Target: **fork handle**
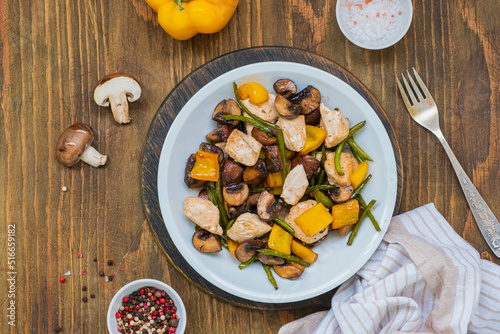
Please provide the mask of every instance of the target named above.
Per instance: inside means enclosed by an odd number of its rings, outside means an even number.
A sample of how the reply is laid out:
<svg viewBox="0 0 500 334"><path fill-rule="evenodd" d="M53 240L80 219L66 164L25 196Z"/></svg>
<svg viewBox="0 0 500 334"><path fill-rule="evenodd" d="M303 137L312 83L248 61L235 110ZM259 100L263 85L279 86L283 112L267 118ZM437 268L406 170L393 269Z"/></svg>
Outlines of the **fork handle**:
<svg viewBox="0 0 500 334"><path fill-rule="evenodd" d="M434 133L438 138L443 146L452 164L473 215L482 234L487 243L495 255L500 258L500 223L477 190L459 163L443 135L441 131L438 131Z"/></svg>

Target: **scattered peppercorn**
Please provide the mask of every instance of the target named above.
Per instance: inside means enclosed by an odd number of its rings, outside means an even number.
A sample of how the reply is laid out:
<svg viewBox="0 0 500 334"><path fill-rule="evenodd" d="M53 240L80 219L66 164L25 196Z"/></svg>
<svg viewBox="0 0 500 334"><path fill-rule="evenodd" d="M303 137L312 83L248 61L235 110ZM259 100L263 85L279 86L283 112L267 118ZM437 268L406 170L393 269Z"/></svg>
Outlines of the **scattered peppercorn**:
<svg viewBox="0 0 500 334"><path fill-rule="evenodd" d="M108 278L109 281L113 281L114 277L111 275L109 275Z"/></svg>
<svg viewBox="0 0 500 334"><path fill-rule="evenodd" d="M62 331L62 328L59 326L55 326L54 330L57 334L58 333Z"/></svg>
<svg viewBox="0 0 500 334"><path fill-rule="evenodd" d="M82 291L87 291L87 287L86 286L82 286Z"/></svg>
<svg viewBox="0 0 500 334"><path fill-rule="evenodd" d="M103 277L104 276L104 272L103 271L99 271L99 276Z"/></svg>
<svg viewBox="0 0 500 334"><path fill-rule="evenodd" d="M95 294L91 294L90 296L93 300L95 298Z"/></svg>
<svg viewBox="0 0 500 334"><path fill-rule="evenodd" d="M97 258L94 258L93 261L96 262L97 262Z"/></svg>
<svg viewBox="0 0 500 334"><path fill-rule="evenodd" d="M111 266L112 264L113 266L113 261L112 260L108 260L107 264Z"/></svg>
<svg viewBox="0 0 500 334"><path fill-rule="evenodd" d="M88 300L88 298L87 297L83 297L82 300L85 304Z"/></svg>

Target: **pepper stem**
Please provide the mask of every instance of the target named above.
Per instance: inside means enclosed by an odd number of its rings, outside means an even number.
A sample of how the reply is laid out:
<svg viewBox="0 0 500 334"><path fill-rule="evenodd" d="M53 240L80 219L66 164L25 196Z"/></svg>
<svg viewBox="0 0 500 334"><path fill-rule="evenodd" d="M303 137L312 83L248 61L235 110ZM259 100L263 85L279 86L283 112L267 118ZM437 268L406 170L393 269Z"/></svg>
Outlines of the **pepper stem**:
<svg viewBox="0 0 500 334"><path fill-rule="evenodd" d="M174 0L174 3L175 1L178 5L179 11L181 11L185 9L182 5L182 1L186 1L185 2L189 0Z"/></svg>

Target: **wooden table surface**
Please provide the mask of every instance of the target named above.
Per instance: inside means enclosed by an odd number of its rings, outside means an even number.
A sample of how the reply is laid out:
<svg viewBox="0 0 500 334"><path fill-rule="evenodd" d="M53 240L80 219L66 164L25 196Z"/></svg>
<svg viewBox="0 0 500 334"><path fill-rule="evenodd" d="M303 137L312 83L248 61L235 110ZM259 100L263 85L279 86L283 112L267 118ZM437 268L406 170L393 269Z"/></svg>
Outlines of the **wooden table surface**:
<svg viewBox="0 0 500 334"><path fill-rule="evenodd" d="M58 325L66 333L106 333L106 307L116 291L131 280L148 277L166 281L182 295L189 313L187 333L276 333L281 325L315 311L311 309L263 312L236 307L211 297L191 285L167 260L155 242L144 217L140 194L140 171L142 151L149 125L159 105L175 84L197 67L224 53L253 46L280 45L302 48L327 57L345 67L365 83L385 108L398 136L404 162L404 187L400 213L432 201L459 234L479 251L482 257L498 264L478 230L444 150L433 136L410 119L399 96L394 79L396 74L415 66L428 85L439 107L442 129L460 162L496 215L500 218L500 154L500 28L498 0L414 0L414 20L405 38L393 47L380 51L366 51L347 41L341 33L335 19L335 0L242 1L227 27L220 33L195 37L185 42L173 40L158 25L156 15L143 0L15 1L0 0L0 234L0 332L52 333ZM143 97L131 106L132 124L124 126L115 123L110 113L93 102L93 87L99 78L114 71L133 74L142 83ZM54 157L55 144L61 131L72 123L84 121L96 130L95 147L110 156L106 167L96 169L80 164L72 168L62 167ZM5 320L10 299L7 281L7 233L10 225L15 225L15 327L10 327ZM111 283L98 275L101 270L116 275ZM58 281L68 271L65 284Z"/></svg>

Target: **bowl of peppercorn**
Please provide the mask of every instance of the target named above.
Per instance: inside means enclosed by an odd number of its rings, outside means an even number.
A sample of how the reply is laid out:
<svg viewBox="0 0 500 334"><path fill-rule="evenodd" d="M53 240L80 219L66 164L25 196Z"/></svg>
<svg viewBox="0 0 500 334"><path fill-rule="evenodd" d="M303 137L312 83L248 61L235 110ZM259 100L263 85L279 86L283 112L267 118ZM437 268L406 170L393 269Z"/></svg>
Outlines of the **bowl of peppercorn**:
<svg viewBox="0 0 500 334"><path fill-rule="evenodd" d="M121 288L112 299L108 308L107 319L108 332L112 334L135 333L173 333L180 334L184 333L186 326L186 313L184 305L179 295L168 285L160 281L151 279L141 279L129 283Z"/></svg>

